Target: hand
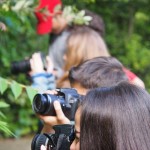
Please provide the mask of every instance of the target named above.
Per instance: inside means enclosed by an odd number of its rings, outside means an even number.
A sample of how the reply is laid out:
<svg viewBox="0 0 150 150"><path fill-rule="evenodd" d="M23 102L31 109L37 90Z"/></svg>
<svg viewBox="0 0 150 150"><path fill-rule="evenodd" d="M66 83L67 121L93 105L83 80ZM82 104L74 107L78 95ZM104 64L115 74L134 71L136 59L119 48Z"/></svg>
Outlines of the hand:
<svg viewBox="0 0 150 150"><path fill-rule="evenodd" d="M40 150L46 150L46 146L42 145L41 146Z"/></svg>
<svg viewBox="0 0 150 150"><path fill-rule="evenodd" d="M42 60L40 54L41 53L34 53L32 56L32 58L30 60L31 72L28 74L33 75L38 73L42 73L45 72Z"/></svg>
<svg viewBox="0 0 150 150"><path fill-rule="evenodd" d="M58 101L54 101L54 107L56 114L56 116L46 116L38 115L38 116L42 121L43 119L44 125L42 132L46 133L44 132L49 133L50 131L50 133L54 132L53 128L51 128L55 125L66 124L70 124L70 120L65 116L61 108L61 106L59 102ZM45 92L48 94L57 94L57 91L54 90L50 91L50 90Z"/></svg>

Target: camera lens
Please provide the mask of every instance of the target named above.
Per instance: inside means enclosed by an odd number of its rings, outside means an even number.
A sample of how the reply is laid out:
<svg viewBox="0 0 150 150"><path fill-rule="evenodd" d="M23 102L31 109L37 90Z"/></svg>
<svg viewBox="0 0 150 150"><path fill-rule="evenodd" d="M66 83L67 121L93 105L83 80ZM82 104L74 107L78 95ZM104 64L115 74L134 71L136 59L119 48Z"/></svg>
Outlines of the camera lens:
<svg viewBox="0 0 150 150"><path fill-rule="evenodd" d="M39 111L42 107L42 103L40 99L37 99L36 102L36 106Z"/></svg>
<svg viewBox="0 0 150 150"><path fill-rule="evenodd" d="M11 73L16 74L22 73L26 73L30 71L31 70L30 61L28 60L25 60L21 61L16 62L18 61L16 61L12 62L11 67Z"/></svg>
<svg viewBox="0 0 150 150"><path fill-rule="evenodd" d="M39 114L44 115L50 115L55 116L56 114L54 109L53 102L59 98L55 95L47 94L36 94L33 100L32 106L34 111ZM64 103L64 100L63 101Z"/></svg>
<svg viewBox="0 0 150 150"><path fill-rule="evenodd" d="M43 94L38 94L34 97L33 104L33 108L36 113L42 113L40 114L44 113L48 105L50 105L48 102L47 97Z"/></svg>

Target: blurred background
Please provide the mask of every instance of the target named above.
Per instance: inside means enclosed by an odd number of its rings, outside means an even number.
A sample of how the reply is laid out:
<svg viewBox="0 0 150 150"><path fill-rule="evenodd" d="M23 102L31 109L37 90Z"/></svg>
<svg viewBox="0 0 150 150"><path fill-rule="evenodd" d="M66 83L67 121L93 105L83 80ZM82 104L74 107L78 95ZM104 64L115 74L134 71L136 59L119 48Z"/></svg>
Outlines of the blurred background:
<svg viewBox="0 0 150 150"><path fill-rule="evenodd" d="M26 92L23 85L31 85L24 74L12 75L10 70L11 62L15 60L17 61L22 60L26 57L30 57L35 51L41 51L46 54L48 50L49 35L37 35L36 30L36 19L33 12L33 8L37 5L37 0L0 0L0 20L1 24L0 37L0 77L6 80L9 86L11 86L11 82L15 81L22 84L23 90L20 95L15 95L19 90L16 85L14 88L7 88L3 80L1 80L0 87L1 91L0 98L0 150L11 148L15 145L14 149L20 149L20 146L26 145L26 149L30 149L31 140L34 134L37 130L37 123L38 121L32 110L31 105L30 96ZM144 81L147 90L150 91L150 64L149 66L150 53L150 0L117 0L113 1L103 0L63 0L63 5L75 5L79 9L88 9L100 15L104 19L105 25L105 34L104 39L105 39L111 54L117 58L127 67L137 75ZM25 3L21 6L21 1ZM17 92L11 90L13 89Z"/></svg>

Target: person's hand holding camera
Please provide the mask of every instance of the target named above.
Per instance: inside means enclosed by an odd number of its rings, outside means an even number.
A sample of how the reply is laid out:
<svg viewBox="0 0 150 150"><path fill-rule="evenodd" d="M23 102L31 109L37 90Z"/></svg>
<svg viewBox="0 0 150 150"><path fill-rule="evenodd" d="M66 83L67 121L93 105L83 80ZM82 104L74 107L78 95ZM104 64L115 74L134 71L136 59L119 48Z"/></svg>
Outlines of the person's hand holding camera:
<svg viewBox="0 0 150 150"><path fill-rule="evenodd" d="M38 53L34 53L31 58L30 61L31 70L30 75L33 75L39 73L44 73L42 72L46 73L44 72L51 74L53 74L53 69L54 71L53 67L54 69L52 61L49 56L46 56L44 63L41 56L41 54L39 51ZM46 68L43 67L45 67L44 64L46 65Z"/></svg>
<svg viewBox="0 0 150 150"><path fill-rule="evenodd" d="M53 103L56 114L56 116L45 116L37 114L38 117L42 120L43 120L44 124L44 126L42 130L42 132L47 133L53 133L54 131L52 127L55 125L66 124L70 124L70 120L65 116L63 112L60 104L59 101L54 101L54 103ZM51 90L49 90L44 93L46 94L57 94L57 91L53 90L49 91Z"/></svg>
<svg viewBox="0 0 150 150"><path fill-rule="evenodd" d="M30 62L31 70L29 74L32 75L39 73L41 73L45 72L43 63L41 57L40 53L35 53L32 55L32 59L31 57Z"/></svg>

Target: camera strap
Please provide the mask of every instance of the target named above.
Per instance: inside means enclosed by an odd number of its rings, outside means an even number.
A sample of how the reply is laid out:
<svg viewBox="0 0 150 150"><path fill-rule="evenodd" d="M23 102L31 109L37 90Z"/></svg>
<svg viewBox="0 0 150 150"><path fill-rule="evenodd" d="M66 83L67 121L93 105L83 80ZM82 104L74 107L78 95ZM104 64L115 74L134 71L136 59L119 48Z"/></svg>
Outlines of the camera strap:
<svg viewBox="0 0 150 150"><path fill-rule="evenodd" d="M70 143L66 135L64 134L60 134L58 138L56 150L70 150Z"/></svg>

